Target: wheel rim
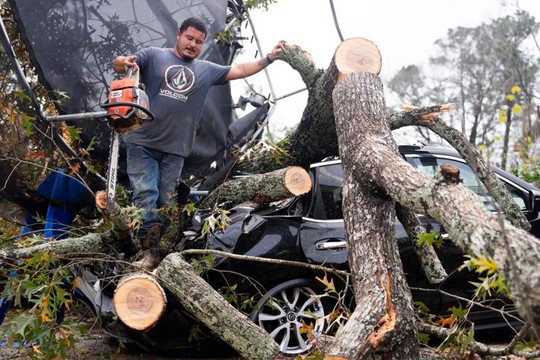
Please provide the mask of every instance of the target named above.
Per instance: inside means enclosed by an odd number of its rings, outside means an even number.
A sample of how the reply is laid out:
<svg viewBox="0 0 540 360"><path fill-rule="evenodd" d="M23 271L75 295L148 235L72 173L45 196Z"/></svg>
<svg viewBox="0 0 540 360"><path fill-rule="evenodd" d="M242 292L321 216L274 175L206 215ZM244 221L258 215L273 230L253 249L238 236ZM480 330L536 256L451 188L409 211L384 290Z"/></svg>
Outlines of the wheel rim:
<svg viewBox="0 0 540 360"><path fill-rule="evenodd" d="M310 287L304 286L293 286L277 292L270 297L260 305L257 318L258 323L278 344L282 353L289 354L298 354L309 350L311 340L323 332L326 324L324 320L325 312L324 307L319 296Z"/></svg>

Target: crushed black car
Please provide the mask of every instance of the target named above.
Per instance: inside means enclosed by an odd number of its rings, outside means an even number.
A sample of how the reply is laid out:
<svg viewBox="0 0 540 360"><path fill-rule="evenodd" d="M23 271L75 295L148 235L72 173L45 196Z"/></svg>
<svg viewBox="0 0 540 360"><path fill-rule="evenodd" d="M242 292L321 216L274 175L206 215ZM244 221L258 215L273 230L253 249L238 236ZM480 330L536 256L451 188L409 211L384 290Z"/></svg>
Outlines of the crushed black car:
<svg viewBox="0 0 540 360"><path fill-rule="evenodd" d="M315 264L323 264L343 269L347 269L347 253L342 208L342 168L340 160L331 160L311 165L310 172L314 183L312 192L304 196L288 200L275 208L257 212L241 207L232 209L231 224L224 232L212 235L204 245L208 248L233 253L260 257L300 261ZM322 297L315 302L312 294L324 292L314 279L314 274L297 268L275 267L262 263L243 263L223 258L217 267L231 271L238 271L261 282L268 289L250 318L271 333L285 353L299 353L306 350L307 336L300 331L307 321L318 331L324 331L324 322L313 322L307 314L312 313L321 318L329 314ZM442 163L451 163L459 168L463 184L478 194L487 209L494 210L494 206L486 188L480 183L471 169L453 149L439 146L401 146L400 152L406 161L428 174L434 174ZM540 190L507 172L494 168L495 172L532 225L531 233L540 238ZM467 298L471 297L472 287L469 283L473 275L465 271L455 272L464 260L463 253L447 240L438 252L444 267L451 276L438 287L451 293ZM396 218L395 229L403 266L409 285L413 287L433 288L422 273L411 242L401 224ZM475 331L490 330L506 327L511 323L520 324L513 319L506 319L492 312L479 309L470 315L470 319L475 322ZM432 313L442 313L457 303L455 299L436 292L426 294L413 291L414 299L423 301ZM428 231L435 230L446 236L440 225L431 219L421 216L422 221ZM210 282L217 283L216 279L209 278ZM506 309L510 310L512 306L506 305Z"/></svg>
<svg viewBox="0 0 540 360"><path fill-rule="evenodd" d="M310 169L313 182L313 190L305 195L281 201L261 210L240 206L230 209L230 224L225 230L205 236L200 234L204 217L194 215L191 226L176 249L201 248L254 257L287 260L309 264L322 264L338 269L347 270L347 245L342 214L342 165L338 159L313 164ZM214 288L224 293L234 288L235 295L245 303L250 302L251 319L267 331L278 343L282 352L288 354L299 354L309 349L310 343L306 327L315 335L331 331L328 316L336 310L336 300L327 294L323 283L315 278L323 279L325 274L308 268L254 261L235 260L225 256L217 256L211 269L203 275ZM109 333L125 342L134 342L150 351L193 351L194 344L187 340L194 321L174 300L167 304L167 313L153 329L143 334L132 331L114 321L114 311L110 305L110 293L95 285L99 278L85 272L87 287L82 290L90 305L105 318L104 327ZM470 299L474 288L470 283L474 275L466 271L456 271L464 262L464 255L448 240L438 251L442 263L450 276L443 283L436 286L429 284L422 271L410 240L401 224L396 219L395 232L406 277L411 288L430 289L434 291L412 291L414 300L421 301L435 314L442 314L460 302L455 297L446 295L451 293L466 299ZM450 163L460 168L462 183L477 193L488 209L494 209L490 195L471 170L453 149L437 146L401 146L400 152L406 161L429 174L434 174L442 163ZM540 190L505 171L494 169L495 173L506 187L531 224L533 234L540 238ZM474 308L468 318L475 323L475 332L494 331L513 326L517 328L524 324L512 309L511 303L503 302L507 316L482 308ZM445 235L440 225L431 219L421 216L421 220L428 231L435 230ZM197 342L216 341L209 332L201 331ZM345 296L339 306L354 306L352 299ZM500 299L494 299L490 306L496 306Z"/></svg>

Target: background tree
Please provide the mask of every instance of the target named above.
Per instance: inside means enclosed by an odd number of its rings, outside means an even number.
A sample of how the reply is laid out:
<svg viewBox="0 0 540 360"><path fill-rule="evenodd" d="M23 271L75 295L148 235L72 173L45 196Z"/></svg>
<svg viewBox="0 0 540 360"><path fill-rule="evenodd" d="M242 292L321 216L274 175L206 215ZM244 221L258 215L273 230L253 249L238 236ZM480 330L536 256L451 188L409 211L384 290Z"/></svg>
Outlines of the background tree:
<svg viewBox="0 0 540 360"><path fill-rule="evenodd" d="M513 86L517 85L530 95L534 93L538 68L537 60L524 53L523 44L538 32L539 25L531 15L519 10L515 15L493 20L491 23L472 28L459 27L448 31L447 37L436 42L439 53L431 59L431 63L442 75L442 80L454 85L452 97L457 100L462 131L466 132L471 143L477 145L489 143L498 130L498 110L505 106L505 97ZM501 167L506 168L511 133L512 119L507 119L504 125L504 139L501 154Z"/></svg>

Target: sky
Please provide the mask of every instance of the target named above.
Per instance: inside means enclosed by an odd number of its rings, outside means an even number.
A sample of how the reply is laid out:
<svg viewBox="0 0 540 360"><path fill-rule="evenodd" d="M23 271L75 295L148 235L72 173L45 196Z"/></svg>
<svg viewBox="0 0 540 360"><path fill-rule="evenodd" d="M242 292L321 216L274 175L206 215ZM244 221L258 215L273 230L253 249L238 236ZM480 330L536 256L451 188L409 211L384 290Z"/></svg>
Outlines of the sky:
<svg viewBox="0 0 540 360"><path fill-rule="evenodd" d="M434 51L434 43L437 39L444 38L448 29L460 26L474 27L498 17L511 14L517 10L517 6L533 15L540 23L540 0L381 0L373 1L351 0L333 0L338 23L344 38L359 37L366 38L376 44L382 56L382 69L380 75L383 81L387 81L404 66L425 64ZM250 13L263 54L267 54L280 39L298 45L312 55L317 68L323 69L327 68L336 49L341 42L335 26L329 0L277 0L277 3L270 5L269 10L252 10ZM270 123L270 132L277 137L283 136L283 128L294 127L299 121L307 99L307 91L291 96L285 97L305 87L297 72L281 61L276 61L267 69L276 98L286 97L277 101ZM257 48L255 42L244 41L244 51L234 62L238 63L254 60ZM249 79L264 96L270 94L270 88L265 74L261 73ZM233 95L234 99L246 91L246 83L238 79L233 85ZM242 31L245 36L251 36L249 26Z"/></svg>

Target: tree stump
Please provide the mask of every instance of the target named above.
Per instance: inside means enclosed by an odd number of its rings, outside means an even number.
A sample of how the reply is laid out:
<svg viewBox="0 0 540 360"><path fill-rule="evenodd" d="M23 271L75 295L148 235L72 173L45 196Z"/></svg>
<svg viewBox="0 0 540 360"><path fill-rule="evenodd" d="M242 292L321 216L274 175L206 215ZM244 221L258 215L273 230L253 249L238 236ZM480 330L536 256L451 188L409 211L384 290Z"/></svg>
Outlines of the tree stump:
<svg viewBox="0 0 540 360"><path fill-rule="evenodd" d="M121 321L127 326L132 329L142 331L148 331L155 325L162 315L166 307L167 299L163 289L152 276L142 273L135 273L124 278L120 281L114 294L113 301L115 311Z"/></svg>

